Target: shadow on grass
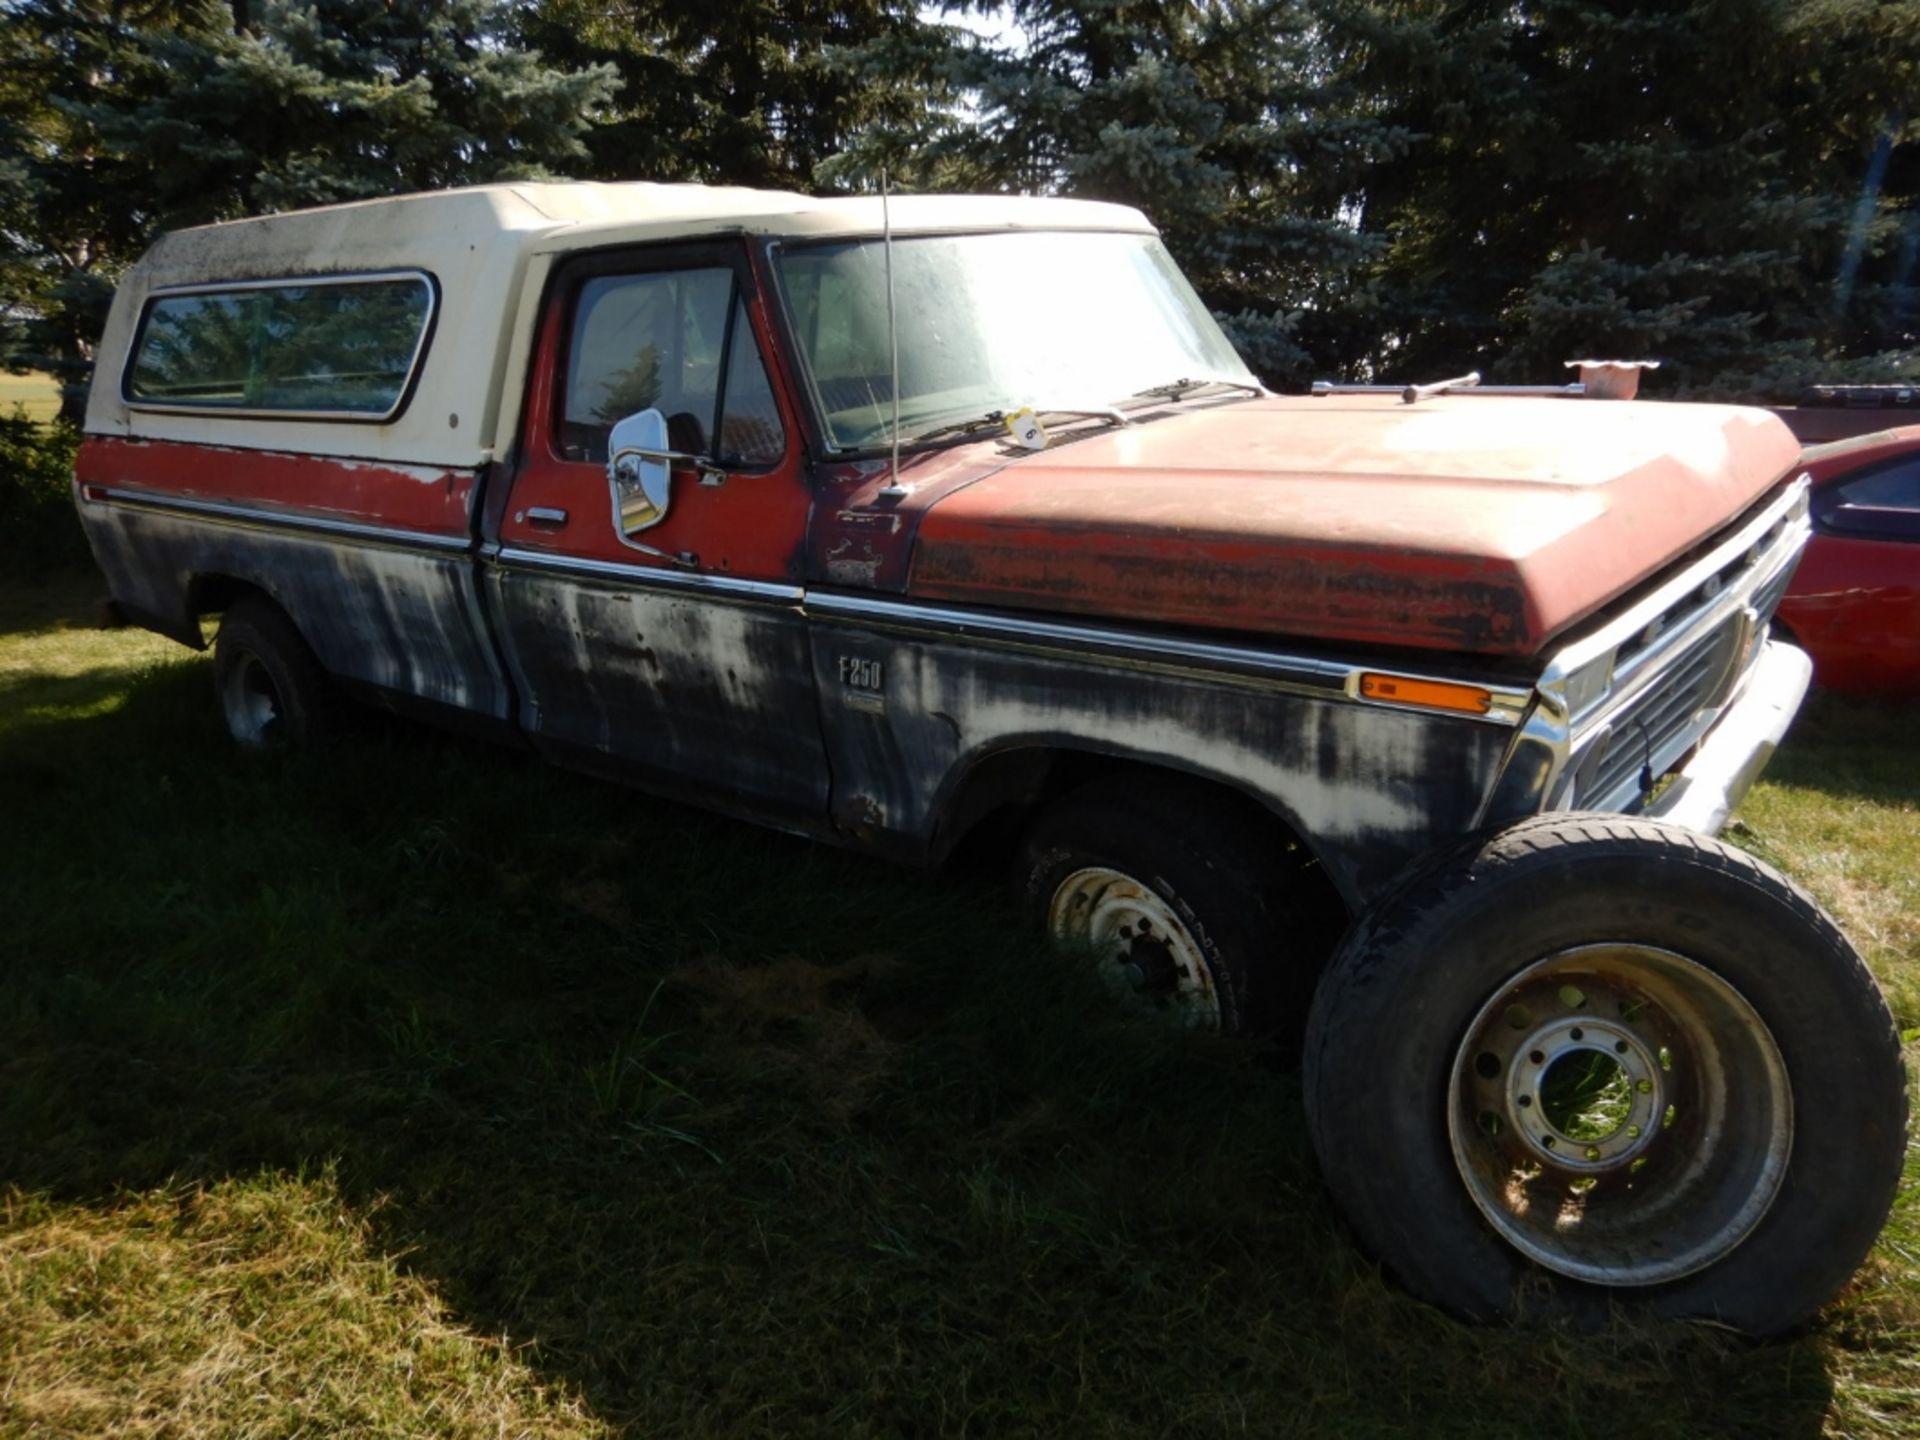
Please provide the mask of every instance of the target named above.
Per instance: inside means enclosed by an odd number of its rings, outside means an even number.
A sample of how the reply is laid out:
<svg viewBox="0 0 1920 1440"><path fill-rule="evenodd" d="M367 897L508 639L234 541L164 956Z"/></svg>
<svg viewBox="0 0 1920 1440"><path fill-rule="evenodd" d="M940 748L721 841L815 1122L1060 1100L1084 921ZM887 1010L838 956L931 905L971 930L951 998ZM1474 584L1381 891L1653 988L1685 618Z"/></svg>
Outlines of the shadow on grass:
<svg viewBox="0 0 1920 1440"><path fill-rule="evenodd" d="M401 730L316 758L242 762L219 734L198 665L126 679L126 706L85 720L17 725L0 738L0 913L9 917L0 985L0 1181L89 1202L131 1189L335 1163L341 1187L476 1332L508 1335L529 1363L635 1434L1225 1433L1534 1435L1818 1434L1831 1397L1825 1338L1759 1349L1691 1328L1535 1335L1460 1326L1392 1291L1342 1241L1315 1179L1294 1082L1242 1047L1186 1041L1112 1022L1089 981L1034 949L997 893L970 880L912 875L546 769L527 758Z"/></svg>
<svg viewBox="0 0 1920 1440"><path fill-rule="evenodd" d="M75 675L0 674L0 712L10 712L14 723L57 717L61 713L86 712L124 695L133 676L149 666L91 669Z"/></svg>
<svg viewBox="0 0 1920 1440"><path fill-rule="evenodd" d="M0 565L0 630L0 638L93 627L96 623L95 608L108 589L102 575L90 564L57 554L29 567Z"/></svg>

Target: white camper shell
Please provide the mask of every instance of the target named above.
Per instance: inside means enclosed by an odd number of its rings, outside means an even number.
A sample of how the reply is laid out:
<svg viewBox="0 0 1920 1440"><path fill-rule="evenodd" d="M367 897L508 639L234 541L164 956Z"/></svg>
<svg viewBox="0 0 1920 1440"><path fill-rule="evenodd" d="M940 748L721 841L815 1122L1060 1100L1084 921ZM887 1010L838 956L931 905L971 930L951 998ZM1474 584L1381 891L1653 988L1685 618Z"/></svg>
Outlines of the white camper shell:
<svg viewBox="0 0 1920 1440"><path fill-rule="evenodd" d="M95 434L362 458L392 464L473 467L489 462L512 442L539 299L555 258L597 248L736 234L817 238L878 235L884 226L879 198L813 198L796 193L682 184L565 182L491 185L352 203L183 230L161 237L120 283L101 342L102 366L87 409L86 430ZM266 280L409 275L424 275L434 290L433 313L410 391L394 415L371 423L183 410L130 400L122 378L149 298ZM895 234L1035 229L1155 232L1137 209L1093 202L1017 197L913 196L893 199L890 218Z"/></svg>

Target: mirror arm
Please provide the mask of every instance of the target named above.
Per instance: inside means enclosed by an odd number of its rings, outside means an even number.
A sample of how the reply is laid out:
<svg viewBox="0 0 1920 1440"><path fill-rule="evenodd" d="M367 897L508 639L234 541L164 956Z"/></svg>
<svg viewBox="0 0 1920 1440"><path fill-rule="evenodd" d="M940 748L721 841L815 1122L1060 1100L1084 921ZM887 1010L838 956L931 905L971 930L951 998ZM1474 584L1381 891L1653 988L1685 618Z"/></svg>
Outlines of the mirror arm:
<svg viewBox="0 0 1920 1440"><path fill-rule="evenodd" d="M698 556L692 552L671 553L635 540L625 535L617 535L621 543L631 549L686 569L699 569Z"/></svg>
<svg viewBox="0 0 1920 1440"><path fill-rule="evenodd" d="M694 469L700 475L702 484L713 484L725 479L727 472L707 458L670 450L626 446L614 451L608 459L609 475L613 474L622 460L631 457L646 461L655 461Z"/></svg>
<svg viewBox="0 0 1920 1440"><path fill-rule="evenodd" d="M662 462L669 465L676 460L693 465L701 470L703 484L709 466L698 457L683 456L677 452L628 446L616 448L610 455L607 464L608 477L615 487L614 528L616 538L626 547L676 566L688 569L698 569L698 556L691 551L669 552L634 539L622 526L618 489L621 482L620 474L623 462L630 460Z"/></svg>

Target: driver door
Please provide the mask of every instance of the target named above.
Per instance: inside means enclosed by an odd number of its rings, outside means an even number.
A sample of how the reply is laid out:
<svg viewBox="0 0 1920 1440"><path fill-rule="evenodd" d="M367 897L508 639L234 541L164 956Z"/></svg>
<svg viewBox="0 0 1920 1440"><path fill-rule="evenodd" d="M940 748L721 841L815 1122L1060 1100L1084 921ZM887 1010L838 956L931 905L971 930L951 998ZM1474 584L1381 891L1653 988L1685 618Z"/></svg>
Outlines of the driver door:
<svg viewBox="0 0 1920 1440"><path fill-rule="evenodd" d="M535 351L516 473L498 517L486 573L518 695L522 728L556 758L724 807L817 822L826 811L828 775L817 717L798 566L810 503L797 425L770 367L765 308L755 293L743 240L586 256L561 268L550 290ZM668 448L703 463L673 465L662 514L650 527L628 536L619 526L607 468L609 438L616 422L650 408L666 417Z"/></svg>

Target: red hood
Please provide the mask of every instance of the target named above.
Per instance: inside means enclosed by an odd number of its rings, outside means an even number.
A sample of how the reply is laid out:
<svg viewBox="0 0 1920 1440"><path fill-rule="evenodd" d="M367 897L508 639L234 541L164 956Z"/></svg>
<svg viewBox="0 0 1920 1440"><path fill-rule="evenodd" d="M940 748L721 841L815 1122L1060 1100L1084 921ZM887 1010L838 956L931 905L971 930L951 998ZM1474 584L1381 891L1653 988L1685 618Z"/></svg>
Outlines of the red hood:
<svg viewBox="0 0 1920 1440"><path fill-rule="evenodd" d="M1395 397L1273 397L1211 408L1059 443L932 501L919 526L908 590L914 597L1202 627L1498 655L1527 655L1668 564L1751 505L1796 463L1800 447L1784 424L1764 411L1705 405L1449 396L1406 406Z"/></svg>

